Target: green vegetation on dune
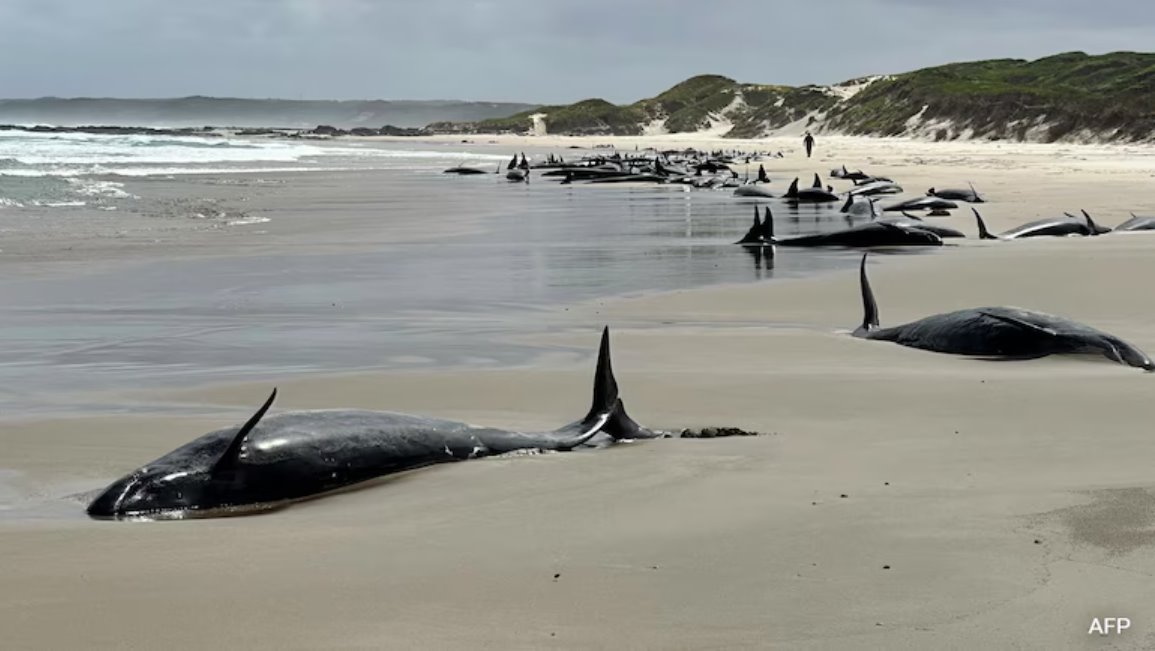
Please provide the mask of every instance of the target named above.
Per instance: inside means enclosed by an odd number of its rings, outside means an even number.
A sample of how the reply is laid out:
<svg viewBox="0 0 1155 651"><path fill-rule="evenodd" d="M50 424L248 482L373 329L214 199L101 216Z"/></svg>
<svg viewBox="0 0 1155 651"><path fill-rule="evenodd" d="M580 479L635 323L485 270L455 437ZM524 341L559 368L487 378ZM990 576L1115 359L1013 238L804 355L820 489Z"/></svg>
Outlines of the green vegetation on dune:
<svg viewBox="0 0 1155 651"><path fill-rule="evenodd" d="M639 135L647 118L645 113L635 107L615 105L605 100L596 98L584 100L567 106L547 106L515 114L510 117L486 120L476 123L476 131L498 133L509 132L522 133L531 130L533 114L545 113L547 127L550 133L574 135Z"/></svg>
<svg viewBox="0 0 1155 651"><path fill-rule="evenodd" d="M952 125L935 137L956 137L967 128L977 137L1019 140L1026 138L1030 129L1039 128L1038 139L1052 141L1083 131L1103 134L1117 130L1113 137L1124 140L1147 139L1155 132L1155 55L1124 52L1095 56L1077 52L1057 55L1033 61L1005 59L946 65L907 73L874 84L833 110L825 127L830 130L863 135L896 135L906 131L908 120L918 115L923 122L948 122Z"/></svg>
<svg viewBox="0 0 1155 651"><path fill-rule="evenodd" d="M836 97L822 88L810 86L797 88L780 86L775 87L765 86L759 87L751 86L749 90L744 90L744 94L747 99L747 108L732 116L733 128L726 136L736 138L756 138L762 136L766 131L780 128L805 118L809 115L822 113L831 109L838 101ZM751 96L756 97L761 101L756 102L750 101Z"/></svg>
<svg viewBox="0 0 1155 651"><path fill-rule="evenodd" d="M834 87L744 84L720 75L697 75L654 97L621 106L596 98L565 106L548 106L503 118L467 124L430 126L455 132L529 132L533 113L544 113L548 133L582 135L638 135L650 124L660 121L668 132L695 132L709 127L714 120L729 120L732 125L727 137L756 138L792 123L808 119L807 127L826 132L881 136L912 135L942 139L968 136L995 139L1051 141L1087 137L1103 140L1151 140L1155 131L1155 54L1122 52L1093 56L1076 51L1035 60L1001 59L944 65L901 74L875 81L859 79ZM839 93L860 84L865 88L843 100Z"/></svg>
<svg viewBox="0 0 1155 651"><path fill-rule="evenodd" d="M740 88L738 83L726 77L714 75L701 75L686 80L653 98L639 101L632 106L645 112L650 119L664 119L666 129L672 133L691 132L710 127L710 116L721 112L731 105Z"/></svg>

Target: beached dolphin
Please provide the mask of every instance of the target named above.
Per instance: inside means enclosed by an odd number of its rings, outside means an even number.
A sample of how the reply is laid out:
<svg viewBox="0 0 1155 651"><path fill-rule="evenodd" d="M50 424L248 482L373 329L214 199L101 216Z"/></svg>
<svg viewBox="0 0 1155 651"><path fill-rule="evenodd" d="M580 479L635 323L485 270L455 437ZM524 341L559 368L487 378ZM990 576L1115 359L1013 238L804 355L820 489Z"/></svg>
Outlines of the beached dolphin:
<svg viewBox="0 0 1155 651"><path fill-rule="evenodd" d="M390 474L439 463L467 460L525 449L568 451L604 432L615 440L659 437L664 434L641 427L627 415L611 368L608 328L603 330L594 381L593 403L587 415L579 421L550 432L524 432L475 426L453 421L390 412L346 409L287 412L265 418L277 390L246 423L206 434L114 482L87 507L88 515L98 518L174 519L230 515L272 508Z"/></svg>
<svg viewBox="0 0 1155 651"><path fill-rule="evenodd" d="M1083 219L1066 213L1061 217L1036 220L996 235L990 233L987 228L983 219L977 209L971 208L976 218L980 239L991 240L1005 240L1047 236L1094 236L1108 231L1094 222L1090 215L1083 211Z"/></svg>
<svg viewBox="0 0 1155 651"><path fill-rule="evenodd" d="M1144 231L1155 230L1155 217L1138 216L1131 212L1132 218L1114 228L1115 232L1125 231Z"/></svg>
<svg viewBox="0 0 1155 651"><path fill-rule="evenodd" d="M869 175L860 170L853 172L848 171L845 165L842 165L841 168L836 168L830 171L830 177L854 181L855 182L871 178Z"/></svg>
<svg viewBox="0 0 1155 651"><path fill-rule="evenodd" d="M801 203L821 203L836 202L840 200L837 195L822 187L821 182L817 174L815 176L815 186L799 190L798 185L799 179L795 178L785 195L782 198L792 202Z"/></svg>
<svg viewBox="0 0 1155 651"><path fill-rule="evenodd" d="M937 352L989 358L1032 359L1054 354L1100 354L1113 361L1155 372L1155 363L1143 352L1123 340L1080 323L1059 316L1013 307L980 307L933 315L903 325L887 328L880 328L878 309L866 272L867 253L863 255L860 268L860 284L864 309L863 323L852 333L855 337L893 342L905 346Z"/></svg>
<svg viewBox="0 0 1155 651"><path fill-rule="evenodd" d="M895 183L888 181L874 181L867 184L855 186L848 191L850 195L872 196L886 194L899 194L903 192L903 188Z"/></svg>
<svg viewBox="0 0 1155 651"><path fill-rule="evenodd" d="M740 186L735 189L733 195L737 197L770 198L774 198L774 196L767 187L759 183L752 183Z"/></svg>
<svg viewBox="0 0 1155 651"><path fill-rule="evenodd" d="M903 201L883 208L883 212L919 210L930 210L935 212L959 208L957 204L951 201L934 197L927 196Z"/></svg>
<svg viewBox="0 0 1155 651"><path fill-rule="evenodd" d="M985 199L975 190L973 184L969 184L969 189L946 189L938 190L932 187L926 192L927 196L932 196L947 200L960 201L971 203L984 203Z"/></svg>
<svg viewBox="0 0 1155 651"><path fill-rule="evenodd" d="M443 173L447 174L468 175L475 175L488 174L488 171L483 170L476 168L464 166L458 166L456 167L446 169Z"/></svg>

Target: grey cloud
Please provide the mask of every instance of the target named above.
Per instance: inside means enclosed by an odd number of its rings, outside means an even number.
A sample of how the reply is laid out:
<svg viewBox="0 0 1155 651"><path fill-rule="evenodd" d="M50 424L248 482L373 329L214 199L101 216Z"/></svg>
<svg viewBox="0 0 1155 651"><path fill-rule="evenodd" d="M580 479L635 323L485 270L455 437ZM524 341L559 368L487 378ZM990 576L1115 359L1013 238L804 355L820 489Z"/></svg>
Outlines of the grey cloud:
<svg viewBox="0 0 1155 651"><path fill-rule="evenodd" d="M48 95L165 96L197 94L260 97L359 98L454 98L562 102L597 96L624 102L653 94L695 73L720 73L745 81L773 83L828 83L866 74L896 72L957 60L1003 57L1029 58L1078 49L1095 52L1149 48L1155 34L1155 5L1145 0L1104 0L1093 4L1074 0L826 0L821 3L752 3L733 0L584 0L580 2L529 2L500 0L194 0L186 3L169 0L5 0L0 3L0 39L7 55L0 65L0 96L17 97Z"/></svg>

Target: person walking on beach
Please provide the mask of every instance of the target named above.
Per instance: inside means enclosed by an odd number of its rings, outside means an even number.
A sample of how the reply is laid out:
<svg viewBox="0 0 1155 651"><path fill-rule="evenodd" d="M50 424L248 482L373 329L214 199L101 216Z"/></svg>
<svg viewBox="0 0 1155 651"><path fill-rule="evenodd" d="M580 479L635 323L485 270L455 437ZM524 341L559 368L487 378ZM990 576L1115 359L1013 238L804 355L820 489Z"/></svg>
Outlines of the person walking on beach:
<svg viewBox="0 0 1155 651"><path fill-rule="evenodd" d="M804 139L804 144L808 158L811 157L814 144L814 139L810 132L806 131Z"/></svg>

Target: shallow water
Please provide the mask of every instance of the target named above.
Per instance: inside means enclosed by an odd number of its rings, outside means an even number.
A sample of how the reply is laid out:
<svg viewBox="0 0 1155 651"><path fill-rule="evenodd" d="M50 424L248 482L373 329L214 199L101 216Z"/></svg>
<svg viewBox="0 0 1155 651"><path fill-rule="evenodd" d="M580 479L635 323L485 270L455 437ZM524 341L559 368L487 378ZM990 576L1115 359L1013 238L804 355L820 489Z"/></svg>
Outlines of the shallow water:
<svg viewBox="0 0 1155 651"><path fill-rule="evenodd" d="M422 156L419 164L378 172L371 201L341 187L310 187L308 177L293 180L293 191L309 195L318 207L316 219L359 214L388 228L388 216L399 210L418 211L435 221L445 215L485 215L481 234L420 242L384 243L358 254L279 254L127 264L83 276L33 279L0 278L4 307L0 327L0 413L12 418L44 413L134 410L136 406L99 403L78 395L95 390L280 377L293 372L394 368L505 365L525 362L545 351L507 342L516 335L547 331L558 322L550 308L598 297L801 276L854 265L857 252L823 249L780 251L776 258L759 258L733 243L748 229L755 203L733 197L730 190L688 191L680 186L565 186L543 179L513 186L493 176L455 177L443 175ZM795 211L773 201L779 235L830 230L848 225L835 208L804 207ZM189 178L189 194L223 177ZM148 184L129 186L147 204Z"/></svg>

